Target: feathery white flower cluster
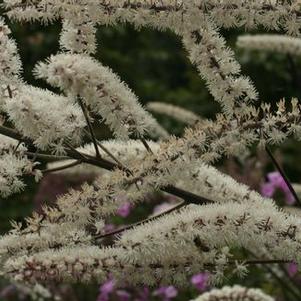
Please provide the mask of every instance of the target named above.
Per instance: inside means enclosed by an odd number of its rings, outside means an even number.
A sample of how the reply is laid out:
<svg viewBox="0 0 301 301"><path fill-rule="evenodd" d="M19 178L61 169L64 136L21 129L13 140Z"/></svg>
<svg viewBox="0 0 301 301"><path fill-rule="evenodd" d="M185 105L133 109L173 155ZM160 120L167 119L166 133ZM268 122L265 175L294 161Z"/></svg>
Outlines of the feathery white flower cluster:
<svg viewBox="0 0 301 301"><path fill-rule="evenodd" d="M151 133L155 132L157 127L157 122L142 108L133 92L108 68L103 66L92 58L83 56L66 54L62 54L50 57L47 63L40 63L36 68L35 72L37 77L46 79L49 84L60 88L67 93L71 93L74 97L78 96L82 97L95 113L100 115L109 126L118 139L127 139L132 134L139 137L144 136L148 131Z"/></svg>
<svg viewBox="0 0 301 301"><path fill-rule="evenodd" d="M0 64L0 75L1 85L6 85L11 84L17 80L18 80L21 72L21 62L18 53L17 47L14 41L8 37L11 32L7 25L5 25L4 21L0 17L0 49L1 53Z"/></svg>
<svg viewBox="0 0 301 301"><path fill-rule="evenodd" d="M154 286L159 281L183 286L187 278L187 274L197 273L197 269L191 261L186 263L180 263L175 260L162 264L154 262L150 263L135 261L128 262L123 255L126 251L122 248L101 248L95 246L89 247L68 248L57 251L47 251L38 253L31 257L25 256L19 258L15 260L9 260L4 268L4 272L12 276L15 281L29 282L34 283L38 281L42 283L52 281L88 282L97 281L99 282L104 281L110 276L114 276L114 279L121 281L128 278L132 284L145 284Z"/></svg>
<svg viewBox="0 0 301 301"><path fill-rule="evenodd" d="M130 158L131 148L136 148L132 144L128 149L127 144L121 145L125 155L123 162L129 162L131 174L118 170L95 182L96 185L101 192L101 198L95 191L93 198L100 199L104 197L103 191L110 191L103 201L107 205L101 211L109 213L114 212L118 206L118 196L127 195L129 200L134 202L143 200L143 196L154 190L171 185L176 185L207 198L222 202L227 199L238 201L254 199L258 199L257 195L229 178L223 176L212 168L206 166L203 162L212 162L225 153L231 155L238 151L243 153L249 145L261 140L256 131L260 127L270 138L273 143L282 141L287 135L281 131L282 127L289 133L295 133L300 137L297 125L293 126L294 122L299 123L299 109L293 105L292 113L283 112L284 102L280 102L278 106L278 113L274 116L270 114L267 120L256 121L255 116L248 121L242 120L243 124L239 127L234 123L227 120L220 120L216 123L208 123L206 128L205 124L199 125L194 129L188 129L182 139L171 138L168 142L159 145L152 144L153 154L146 154L132 162ZM245 133L241 128L245 126ZM292 128L287 127L290 123ZM78 170L79 166L73 170ZM138 184L138 188L133 184ZM226 134L223 132L227 129Z"/></svg>
<svg viewBox="0 0 301 301"><path fill-rule="evenodd" d="M191 111L182 108L174 105L160 102L151 102L147 104L147 106L148 110L161 114L163 114L171 117L186 124L193 125L198 122L201 121L201 117L200 117Z"/></svg>
<svg viewBox="0 0 301 301"><path fill-rule="evenodd" d="M197 67L203 79L206 81L208 88L215 99L220 103L226 114L230 115L233 114L234 107L238 105L241 101L250 102L257 100L257 93L255 89L248 78L240 75L240 66L235 60L233 51L226 47L226 41L219 35L217 30L213 24L210 24L210 20L205 21L199 29L189 28L184 30L183 37L183 43L189 54L190 59Z"/></svg>
<svg viewBox="0 0 301 301"><path fill-rule="evenodd" d="M179 0L175 1L169 0L147 0L143 1L135 0L79 0L75 1L63 0L18 1L4 0L4 5L8 12L9 17L19 20L25 21L39 20L47 22L60 18L66 19L71 16L68 12L77 12L77 14L73 13L73 17L85 18L85 15L89 15L91 20L96 23L103 24L109 24L119 20L132 22L138 25L146 25L148 21L146 17L155 16L162 20L168 18L171 20L170 15L178 15L189 14L194 11L201 15L208 15L218 26L227 28L234 27L245 27L248 29L263 26L268 29L278 30L282 28L286 30L289 35L298 35L300 28L300 4L299 0L286 1L270 0L257 1L253 0L242 1L232 0L221 1L217 0ZM84 6L85 14L81 13Z"/></svg>
<svg viewBox="0 0 301 301"><path fill-rule="evenodd" d="M99 223L104 216L115 211L119 206L119 202L123 195L129 200L141 192L137 191L135 195L131 195L131 191L117 187L121 180L116 177L118 177L118 172L114 172L109 178L101 178L93 186L84 185L81 191L73 191L66 195L58 199L56 208L45 208L43 216L35 215L28 222L27 227L22 230L16 224L16 230L4 237L0 241L0 252L3 262L14 252L16 259L22 255L28 255L49 249L56 249L60 247L66 247L78 246L82 244L88 245L91 238L82 229L89 225L94 225L98 233L102 232ZM232 201L247 203L250 207L259 207L259 204L266 207L268 212L275 209L272 202L264 199L258 194L249 190L246 186L240 185L230 178L224 176L210 167L202 166L200 169L201 173L199 179L191 175L188 180L194 177L199 186L199 191L203 194L207 194L214 198L215 201L227 204ZM131 143L138 152L140 154L136 143ZM143 190L142 196L147 191ZM233 208L232 204L229 208ZM199 210L203 210L201 206Z"/></svg>
<svg viewBox="0 0 301 301"><path fill-rule="evenodd" d="M182 177L176 181L176 186L187 190L192 192L197 195L201 196L206 199L210 199L218 203L225 203L233 201L238 203L245 202L268 202L260 194L252 190L247 186L239 183L231 177L227 175L222 173L215 168L202 163L195 166L196 167L189 172L185 173Z"/></svg>
<svg viewBox="0 0 301 301"><path fill-rule="evenodd" d="M143 225L143 232L141 227L125 232L116 245L125 247L128 260L144 260L144 262L169 262L177 253L177 261L183 263L189 258L194 258L194 264L199 265L199 270L204 270L209 265L218 266L217 254L226 246L230 248L242 247L248 250L263 250L273 258L281 260L285 258L299 262L301 258L297 254L300 247L300 218L289 217L276 209L272 203L263 204L258 202L250 204L238 204L229 202L228 204L199 206L191 205L180 213L163 217L159 220ZM223 267L227 266L233 255L229 252L217 270L217 276L223 272ZM156 251L164 244L164 253Z"/></svg>
<svg viewBox="0 0 301 301"><path fill-rule="evenodd" d="M221 289L214 289L209 292L207 292L203 294L194 300L195 301L213 301L211 300L220 301L236 301L240 300L251 301L274 301L275 299L269 296L264 293L259 289L250 288L242 287L238 285L236 285L232 287L224 287Z"/></svg>
<svg viewBox="0 0 301 301"><path fill-rule="evenodd" d="M278 211L272 203L242 204L230 203L226 205L191 206L177 214L170 215L128 231L117 241L116 246L108 249L94 246L78 246L34 252L30 255L10 257L4 264L4 271L18 280L32 282L39 281L46 282L50 280L81 281L104 280L111 272L118 279L124 279L125 275L131 282L153 284L159 280L180 285L184 285L186 277L199 270L210 270L213 274L213 280L218 281L227 266L235 263L231 254L232 248L243 247L249 250L263 250L275 258L293 260L300 262L301 258L297 255L300 248L301 239L300 234L300 220ZM158 248L164 246L164 252L158 252Z"/></svg>
<svg viewBox="0 0 301 301"><path fill-rule="evenodd" d="M250 146L258 143L260 147L269 144L274 144L278 145L284 142L288 137L293 136L299 140L300 138L300 104L298 100L293 98L290 103L282 100L277 103L277 111L273 112L270 104L262 103L259 109L252 106L246 107L245 113L241 110L235 111L234 118L218 114L215 121L208 121L204 122L200 125L197 124L192 130L188 129L184 135L184 139L197 147L197 140L199 135L207 136L202 140L201 147L198 154L202 160L208 163L212 163L224 155L229 156L242 156ZM203 141L206 140L205 147Z"/></svg>
<svg viewBox="0 0 301 301"><path fill-rule="evenodd" d="M43 214L34 213L32 217L26 219L26 225L24 226L20 223L13 223L13 230L8 234L1 237L0 242L0 262L4 263L7 259L12 258L12 254L16 258L42 251L54 249L59 249L63 247L71 247L89 246L91 242L92 238L86 229L87 226L95 223L104 225L101 218L98 216L93 217L93 199L89 198L94 188L86 185L79 191L71 191L58 199L56 208L48 207L43 207Z"/></svg>
<svg viewBox="0 0 301 301"><path fill-rule="evenodd" d="M186 278L185 269L189 269L196 272L192 264L190 269L188 265L175 262L165 263L164 265L154 263L150 264L142 262L128 262L123 255L125 251L121 248L99 248L94 246L92 247L85 247L62 249L58 251L47 251L36 254L30 257L21 257L16 260L12 260L8 261L5 267L5 273L10 274L15 280L24 282L33 282L37 281L41 282L54 281L69 281L73 282L78 281L85 282L97 281L99 282L104 281L110 276L114 276L115 280L130 279L132 284L142 284L155 285L157 281L165 281L183 285Z"/></svg>
<svg viewBox="0 0 301 301"><path fill-rule="evenodd" d="M226 202L233 201L240 202L247 201L251 202L256 200L266 202L257 192L251 190L245 185L240 184L228 176L220 172L216 169L201 162L196 162L194 166L191 170L187 168L181 172L180 178L173 171L172 166L167 167L169 172L173 178L169 183L192 192L205 198L210 198L217 202ZM110 140L102 142L104 149L110 150L110 153L122 163L124 163L129 167L137 165L138 166L149 160L150 155L140 141L131 140L127 141L122 141ZM79 164L79 165L58 171L58 172L68 175L90 174L102 176L94 183L100 186L105 183L104 176L108 177L106 181L119 183L120 179L116 182L116 178L121 177L128 182L127 175L118 171L114 174L106 172L93 165ZM150 141L146 141L156 157L154 160L159 162L161 160L159 156L161 144ZM49 169L58 169L76 162L75 160L65 160L63 161L55 162L48 164ZM92 143L88 145L77 149L83 154L95 156L95 150ZM100 153L102 157L109 160L111 158L103 149L99 149ZM147 183L147 175L144 173L143 182ZM108 205L114 198L106 200L105 204ZM93 198L100 199L95 191ZM128 189L126 193L130 197ZM118 187L114 189L118 192ZM153 169L159 169L154 166Z"/></svg>
<svg viewBox="0 0 301 301"><path fill-rule="evenodd" d="M0 134L0 197L6 197L14 193L22 191L24 189L25 185L22 180L22 175L33 173L34 166L30 160L24 155L26 148L23 144L18 145L18 142L12 139L6 137Z"/></svg>
<svg viewBox="0 0 301 301"><path fill-rule="evenodd" d="M81 132L86 124L80 108L65 97L56 95L49 91L25 85L22 85L11 99L7 99L4 109L9 116L9 118L19 132L25 137L32 139L37 146L42 149L46 149L50 147L54 148L56 152L64 152L64 146L63 145L64 139L70 139L74 144L78 144L81 139Z"/></svg>
<svg viewBox="0 0 301 301"><path fill-rule="evenodd" d="M167 143L163 143L152 149L153 154L146 153L140 158L138 157L129 164L131 173L121 172L117 170L106 175L106 177L102 176L94 182L103 197L103 192L109 189L109 193L103 200L102 207L98 209L105 215L115 212L119 205L118 199L123 195L127 195L127 200L134 203L143 201L144 197L150 192L172 185L187 190L208 200L223 203L231 201L240 202L266 202L259 194L251 190L246 186L238 183L230 177L223 174L214 168L207 165L197 157L197 151L201 149L200 143L203 138L201 135L192 137L187 135L186 140L182 139ZM100 199L97 190L92 198ZM195 147L196 154L192 150ZM195 146L193 143L195 138Z"/></svg>
<svg viewBox="0 0 301 301"><path fill-rule="evenodd" d="M0 51L1 55L0 60L0 108L1 111L6 98L9 97L11 93L10 86L19 83L20 79L21 68L22 68L20 59L18 53L17 47L14 41L8 37L10 30L7 25L5 25L4 21L0 17Z"/></svg>
<svg viewBox="0 0 301 301"><path fill-rule="evenodd" d="M74 53L78 53L91 54L95 53L97 45L96 44L96 30L95 25L88 21L78 23L77 25L74 21L65 20L63 23L62 33L60 39L60 45L63 50L71 51L69 52Z"/></svg>
<svg viewBox="0 0 301 301"><path fill-rule="evenodd" d="M244 49L249 50L256 50L265 51L276 52L284 54L289 54L295 56L301 56L301 41L299 38L295 38L282 35L267 35L261 34L263 35L247 35L239 36L237 42L237 46Z"/></svg>
<svg viewBox="0 0 301 301"><path fill-rule="evenodd" d="M39 20L46 23L60 18L63 23L60 45L68 53L51 56L48 61L37 65L35 75L64 92L66 97L19 83L20 65L15 45L7 36L10 30L0 21L0 47L4 52L0 75L4 83L14 86L2 88L1 106L18 132L11 135L44 152L65 152L71 159L54 164L51 168L80 163L94 165L92 171L99 175L95 167L104 167L111 172L103 173L91 185L85 184L80 191L72 191L58 198L55 208L45 207L42 214L35 214L26 220L26 226L14 222L12 231L0 238L0 265L2 273L17 281L32 282L105 280L111 273L118 279L125 278L133 283L155 284L159 281L184 285L187 277L200 270L211 270L215 281L221 280L230 265L245 267L243 260L233 256L238 247L283 261L294 260L301 264L301 218L281 212L272 200L266 199L207 165L225 155L241 155L251 144L282 143L289 135L301 136L300 104L292 99L291 110L280 100L275 114L266 103L257 109L251 105L257 98L257 93L250 80L242 75L233 53L219 33L221 27L241 27L254 28L262 25L268 29L285 29L289 35L298 35L300 30L300 1L256 0L187 0L146 0L142 2L138 0L5 0L4 5L10 18L25 21ZM115 24L128 21L138 27L147 26L162 30L170 29L180 36L192 62L196 65L214 98L221 104L223 111L214 121L201 121L188 128L182 138L169 137L166 142L154 143L143 140L143 135L156 133L166 137L166 133L142 107L134 93L108 68L89 56L96 51L95 33L97 25ZM96 245L103 236L106 216L114 213L124 198L131 202L143 201L147 193L160 190L183 198L187 203L216 202L208 205L190 205L180 212L168 215L125 231L109 248ZM29 164L24 146L6 149L0 145L2 164L0 170L0 193L4 195L22 188L19 179ZM99 143L93 136L89 118L101 117L120 141ZM76 149L88 124L93 145ZM177 109L177 117L187 122L198 121L199 117ZM245 290L243 297L248 299L261 295L252 291L250 296ZM81 172L87 165L75 166L73 171ZM240 289L236 287L233 295L240 297ZM132 136L142 139L138 141L128 140Z"/></svg>
<svg viewBox="0 0 301 301"><path fill-rule="evenodd" d="M120 141L122 140L109 140L107 141L101 141L101 147L103 148L98 147L99 152L102 157L108 160L112 160L112 156L118 160L121 164L125 164L129 166L136 161L142 161L149 155L144 145L140 141L134 140ZM86 174L91 175L104 175L106 171L96 166L91 165L83 163L66 169L60 170L57 172L69 175L82 175ZM60 161L54 162L48 164L48 169L58 169L68 165L76 162L76 160L64 160ZM89 144L82 147L76 148L81 154L85 155L96 156L94 145L93 144ZM147 143L153 152L157 153L159 149L160 144L153 141L148 140ZM109 154L105 151L109 149Z"/></svg>

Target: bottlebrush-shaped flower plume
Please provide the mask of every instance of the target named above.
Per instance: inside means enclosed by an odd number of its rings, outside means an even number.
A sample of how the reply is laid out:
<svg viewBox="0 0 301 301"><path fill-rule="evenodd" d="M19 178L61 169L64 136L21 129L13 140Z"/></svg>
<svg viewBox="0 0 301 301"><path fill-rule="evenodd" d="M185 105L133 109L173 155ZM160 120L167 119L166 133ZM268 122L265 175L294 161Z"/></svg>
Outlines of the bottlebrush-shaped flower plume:
<svg viewBox="0 0 301 301"><path fill-rule="evenodd" d="M21 81L20 77L22 69L21 61L19 56L18 51L16 44L13 40L8 37L11 32L8 26L3 22L5 21L0 17L0 51L1 55L0 60L0 108L1 111L6 99L12 96L13 91L13 87Z"/></svg>
<svg viewBox="0 0 301 301"><path fill-rule="evenodd" d="M86 125L80 108L66 97L56 95L49 91L24 85L22 85L13 97L7 101L4 108L8 115L11 122L15 125L16 129L26 137L32 139L37 146L42 149L52 148L59 151L65 139L73 141L75 144L79 144L81 137L81 132Z"/></svg>
<svg viewBox="0 0 301 301"><path fill-rule="evenodd" d="M156 131L157 126L157 122L143 109L134 93L109 68L103 66L92 58L80 55L60 54L50 58L47 63L40 63L36 68L35 72L37 77L46 79L48 83L63 90L67 93L71 93L74 96L82 97L86 103L94 112L104 118L106 122L118 139L127 139L132 134L137 137L141 137L149 132L150 134Z"/></svg>
<svg viewBox="0 0 301 301"><path fill-rule="evenodd" d="M147 104L147 106L148 110L161 114L163 114L171 117L184 123L191 125L195 124L197 122L201 121L201 117L192 112L193 111L186 110L180 107L170 104L159 102L151 102Z"/></svg>
<svg viewBox="0 0 301 301"><path fill-rule="evenodd" d="M93 54L96 50L97 47L96 42L96 29L94 24L90 21L85 21L79 22L69 21L68 19L63 22L63 26L62 31L60 38L60 44L62 49L68 51L72 53L76 53Z"/></svg>
<svg viewBox="0 0 301 301"><path fill-rule="evenodd" d="M22 191L24 189L25 185L21 177L26 174L34 174L34 164L26 157L25 153L27 149L23 144L19 144L16 140L0 135L0 197L6 197L14 193Z"/></svg>
<svg viewBox="0 0 301 301"><path fill-rule="evenodd" d="M274 301L275 299L270 296L269 296L263 292L259 289L248 288L239 286L240 285L236 285L232 287L224 287L221 289L213 289L213 290L202 295L194 300L195 301L209 301L213 300L220 301L233 301L237 300L254 301L252 300L261 301Z"/></svg>
<svg viewBox="0 0 301 301"><path fill-rule="evenodd" d="M290 37L282 35L267 35L261 34L263 35L244 35L239 37L237 41L237 46L244 49L249 50L267 51L272 52L276 52L284 54L289 54L293 56L301 56L301 39L297 38Z"/></svg>

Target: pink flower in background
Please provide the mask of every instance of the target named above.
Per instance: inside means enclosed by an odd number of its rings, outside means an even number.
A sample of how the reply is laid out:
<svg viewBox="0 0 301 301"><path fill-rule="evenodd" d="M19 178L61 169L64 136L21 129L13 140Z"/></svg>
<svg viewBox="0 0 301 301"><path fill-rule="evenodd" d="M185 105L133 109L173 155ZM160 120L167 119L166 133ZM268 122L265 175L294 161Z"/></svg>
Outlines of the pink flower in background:
<svg viewBox="0 0 301 301"><path fill-rule="evenodd" d="M288 204L292 205L295 201L294 197L290 191L289 188L283 178L279 172L270 172L272 173L268 173L267 178L268 181L261 186L261 194L266 197L272 197L276 191L277 189L282 191L284 193L286 202Z"/></svg>
<svg viewBox="0 0 301 301"><path fill-rule="evenodd" d="M177 289L173 286L168 286L164 287L161 287L155 291L154 291L153 295L156 296L163 297L162 301L168 301L174 298L178 295L178 293Z"/></svg>
<svg viewBox="0 0 301 301"><path fill-rule="evenodd" d="M119 299L117 300L122 301L130 301L131 299L131 294L129 293L125 290L117 290L116 292L116 296L117 295Z"/></svg>
<svg viewBox="0 0 301 301"><path fill-rule="evenodd" d="M105 282L105 283L101 285L100 289L100 293L97 299L97 301L109 301L109 295L114 291L115 283L114 279L111 279Z"/></svg>
<svg viewBox="0 0 301 301"><path fill-rule="evenodd" d="M208 287L208 282L210 274L208 273L201 273L194 275L191 279L191 283L201 292L205 291Z"/></svg>
<svg viewBox="0 0 301 301"><path fill-rule="evenodd" d="M97 301L109 301L109 295L104 294L100 293L97 299Z"/></svg>
<svg viewBox="0 0 301 301"><path fill-rule="evenodd" d="M122 216L120 217L125 217L129 216L130 213L133 207L131 203L130 202L126 202L121 205L120 206L117 210L117 215Z"/></svg>
<svg viewBox="0 0 301 301"><path fill-rule="evenodd" d="M138 296L139 297L134 300L136 301L147 301L149 300L150 292L149 288L145 286L144 288L143 286L143 289L139 291Z"/></svg>
<svg viewBox="0 0 301 301"><path fill-rule="evenodd" d="M261 194L266 197L272 197L275 192L275 188L273 184L268 182L264 183L261 187Z"/></svg>
<svg viewBox="0 0 301 301"><path fill-rule="evenodd" d="M292 262L288 264L287 269L288 273L290 277L294 277L298 272L298 265L294 262Z"/></svg>
<svg viewBox="0 0 301 301"><path fill-rule="evenodd" d="M108 294L112 292L113 292L115 285L115 280L113 279L111 279L107 281L103 284L102 285L100 288L100 291Z"/></svg>
<svg viewBox="0 0 301 301"><path fill-rule="evenodd" d="M113 224L105 224L104 228L104 232L107 233L109 233L115 230L116 228L117 227Z"/></svg>

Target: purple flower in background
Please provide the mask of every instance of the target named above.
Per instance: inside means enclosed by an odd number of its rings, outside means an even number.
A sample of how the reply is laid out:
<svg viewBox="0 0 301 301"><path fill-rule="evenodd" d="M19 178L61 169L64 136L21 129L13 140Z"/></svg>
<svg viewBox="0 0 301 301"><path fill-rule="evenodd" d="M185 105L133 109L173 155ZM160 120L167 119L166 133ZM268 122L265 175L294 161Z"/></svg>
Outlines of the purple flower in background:
<svg viewBox="0 0 301 301"><path fill-rule="evenodd" d="M162 301L168 301L174 298L178 295L178 293L177 289L173 286L167 286L165 287L161 287L155 291L154 291L153 295L163 297Z"/></svg>
<svg viewBox="0 0 301 301"><path fill-rule="evenodd" d="M270 172L272 173L268 173L267 178L268 181L261 186L261 194L266 197L272 197L276 191L278 189L282 191L284 193L286 202L288 204L292 205L295 201L294 197L290 191L289 188L283 178L279 172Z"/></svg>
<svg viewBox="0 0 301 301"><path fill-rule="evenodd" d="M201 273L194 275L191 279L191 283L201 292L205 291L208 287L208 282L210 274L208 273Z"/></svg>
<svg viewBox="0 0 301 301"><path fill-rule="evenodd" d="M130 301L131 299L131 294L124 290L118 290L116 291L116 295L117 295L119 299L117 300L122 301Z"/></svg>
<svg viewBox="0 0 301 301"><path fill-rule="evenodd" d="M115 283L114 279L110 279L100 286L100 293L97 299L97 301L108 301L109 299L109 295L114 291Z"/></svg>
<svg viewBox="0 0 301 301"><path fill-rule="evenodd" d="M109 301L109 295L104 293L100 293L98 296L97 301Z"/></svg>
<svg viewBox="0 0 301 301"><path fill-rule="evenodd" d="M127 217L130 213L132 209L132 204L130 202L126 202L122 204L121 204L119 208L117 210L117 215L121 216L122 217Z"/></svg>
<svg viewBox="0 0 301 301"><path fill-rule="evenodd" d="M104 228L104 232L107 233L109 233L115 230L116 228L117 227L113 224L105 224Z"/></svg>
<svg viewBox="0 0 301 301"><path fill-rule="evenodd" d="M115 280L113 279L111 279L107 281L103 284L102 285L100 288L100 291L108 294L112 292L113 292L115 285Z"/></svg>
<svg viewBox="0 0 301 301"><path fill-rule="evenodd" d="M139 297L134 300L136 301L145 301L149 300L150 293L149 288L145 286L144 288L143 286L143 289L139 291L138 296Z"/></svg>
<svg viewBox="0 0 301 301"><path fill-rule="evenodd" d="M291 278L295 276L298 272L298 265L294 262L292 262L288 264L287 269L288 273Z"/></svg>
<svg viewBox="0 0 301 301"><path fill-rule="evenodd" d="M272 197L275 192L275 186L271 183L268 182L264 183L261 187L261 194L266 197Z"/></svg>

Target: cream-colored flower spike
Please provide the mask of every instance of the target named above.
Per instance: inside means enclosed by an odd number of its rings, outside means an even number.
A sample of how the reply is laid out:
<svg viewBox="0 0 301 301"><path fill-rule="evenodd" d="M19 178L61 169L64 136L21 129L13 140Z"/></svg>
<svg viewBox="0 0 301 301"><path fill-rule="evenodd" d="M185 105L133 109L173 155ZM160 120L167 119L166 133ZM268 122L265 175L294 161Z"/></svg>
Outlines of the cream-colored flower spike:
<svg viewBox="0 0 301 301"><path fill-rule="evenodd" d="M142 137L149 132L151 134L155 132L157 127L157 123L151 115L145 111L138 101L137 97L119 77L113 73L111 69L102 65L98 62L90 57L80 55L60 54L49 58L48 63L41 63L36 67L35 72L38 78L44 78L52 85L60 88L67 93L71 93L73 97L82 97L86 103L95 113L100 115L106 122L117 138L122 139L128 139L131 134L137 137Z"/></svg>
<svg viewBox="0 0 301 301"><path fill-rule="evenodd" d="M15 125L16 129L26 137L32 139L37 146L41 149L51 148L56 149L63 143L64 139L69 139L75 144L79 144L81 137L81 133L86 124L80 108L67 98L62 96L59 96L49 91L25 85L21 85L18 89L13 97L6 102L4 109L7 113L11 122Z"/></svg>
<svg viewBox="0 0 301 301"><path fill-rule="evenodd" d="M9 38L11 32L8 26L4 22L3 18L0 18L0 71L0 111L2 110L6 100L12 96L14 87L19 84L21 80L20 76L22 69L21 61L18 52L17 45L13 40Z"/></svg>
<svg viewBox="0 0 301 301"><path fill-rule="evenodd" d="M96 29L93 23L88 21L75 23L74 21L64 20L63 25L62 32L60 38L60 43L61 49L74 53L92 54L95 53L97 47L96 42Z"/></svg>
<svg viewBox="0 0 301 301"><path fill-rule="evenodd" d="M18 142L2 135L0 135L0 196L4 198L14 193L22 191L24 189L25 185L22 179L22 175L33 173L33 166L31 162L23 153L28 149L22 144L18 146Z"/></svg>
<svg viewBox="0 0 301 301"><path fill-rule="evenodd" d="M237 41L237 46L246 50L256 50L263 51L276 52L284 54L289 54L293 56L301 56L301 39L297 38L290 37L282 35L271 35L273 34L267 35L264 34L260 35L244 35L239 37Z"/></svg>
<svg viewBox="0 0 301 301"><path fill-rule="evenodd" d="M17 47L15 43L9 36L11 32L8 26L4 22L2 18L0 18L0 51L1 55L0 62L0 76L1 86L14 83L15 81L19 79L21 71L21 62L18 53Z"/></svg>
<svg viewBox="0 0 301 301"><path fill-rule="evenodd" d="M190 206L178 214L173 214L126 232L113 247L109 248L92 245L87 241L81 240L85 236L78 236L74 233L70 233L68 245L57 249L53 241L49 240L49 235L38 238L38 232L35 239L41 243L37 246L28 244L21 252L7 258L7 253L4 243L0 249L1 257L5 259L2 270L16 280L32 282L62 281L83 282L96 280L103 281L112 273L118 281L126 279L132 283L153 285L159 280L184 286L188 277L200 270L208 270L212 272L212 281L219 281L224 274L226 269L238 265L231 251L242 247L248 250L268 254L274 258L301 261L298 251L301 243L300 232L300 220L295 217L290 217L269 206L238 204L231 203L227 205ZM18 244L25 243L15 238L12 241L10 250L18 250ZM58 238L63 238L60 230ZM163 248L164 252L159 251Z"/></svg>
<svg viewBox="0 0 301 301"><path fill-rule="evenodd" d="M191 205L179 213L169 215L135 228L124 233L116 245L127 248L127 260L144 260L145 263L154 261L167 262L177 254L177 261L182 262L189 258L193 258L201 271L208 264L216 265L216 251L221 250L226 246L230 249L243 248L260 253L267 252L272 258L294 260L299 262L301 258L296 253L301 243L299 218L287 215L279 211L270 203L255 202L240 204L230 202L222 205L217 204L202 206ZM220 266L227 266L231 260L231 254L227 254ZM164 252L156 252L159 247L164 245Z"/></svg>
<svg viewBox="0 0 301 301"><path fill-rule="evenodd" d="M182 108L174 105L161 102L151 102L147 104L148 111L149 110L153 112L166 115L171 117L186 124L192 125L196 123L197 122L201 121L201 117L191 111Z"/></svg>
<svg viewBox="0 0 301 301"><path fill-rule="evenodd" d="M210 291L205 293L194 300L195 301L236 301L240 300L249 301L274 301L275 299L261 291L260 289L248 288L237 285L230 287L226 286L221 289L214 289Z"/></svg>
<svg viewBox="0 0 301 301"><path fill-rule="evenodd" d="M189 57L192 63L195 64L201 76L206 82L208 88L215 100L219 102L226 114L230 116L234 113L234 108L256 101L258 96L256 90L251 82L249 78L242 76L240 72L240 65L235 59L233 51L226 46L226 41L220 35L214 23L209 20L205 19L198 29L194 28L194 27L186 29L181 33L184 46L189 54Z"/></svg>
<svg viewBox="0 0 301 301"><path fill-rule="evenodd" d="M83 6L93 22L101 24L111 24L121 20L131 22L139 26L149 24L149 16L157 18L157 27L160 28L159 22L168 19L172 22L173 17L177 15L190 14L193 10L200 15L205 14L209 16L215 23L221 27L244 27L248 29L262 26L268 29L279 30L280 27L284 28L289 35L298 35L300 28L300 21L298 17L300 6L299 0L288 1L266 0L259 1L249 0L244 1L230 0L223 1L217 0L181 0L177 1L169 0L147 0L143 1L133 0L79 0L75 1L65 0L54 0L24 1L18 0L14 1L8 0L4 0L4 6L8 11L9 17L23 21L39 20L45 22L52 21L59 18L70 19L78 17L81 13L68 15L68 12L76 11L80 12Z"/></svg>
<svg viewBox="0 0 301 301"><path fill-rule="evenodd" d="M143 162L149 155L146 149L142 143L138 140L129 140L125 141L114 139L116 140L108 140L101 143L102 148L98 147L100 153L102 157L108 160L112 160L112 156L108 155L108 153L104 150L109 150L110 154L114 156L121 163L123 163L129 166L136 161L140 161ZM93 175L97 176L102 175L107 172L106 171L96 166L91 165L87 164L81 164L65 169L58 171L59 173L67 175ZM48 169L54 169L61 168L68 165L76 162L76 160L64 160L62 161L53 162L48 164ZM89 144L82 147L77 148L82 154L86 154L92 156L96 155L94 146L93 144ZM159 151L160 144L153 141L148 140L147 143L153 152L156 153Z"/></svg>

